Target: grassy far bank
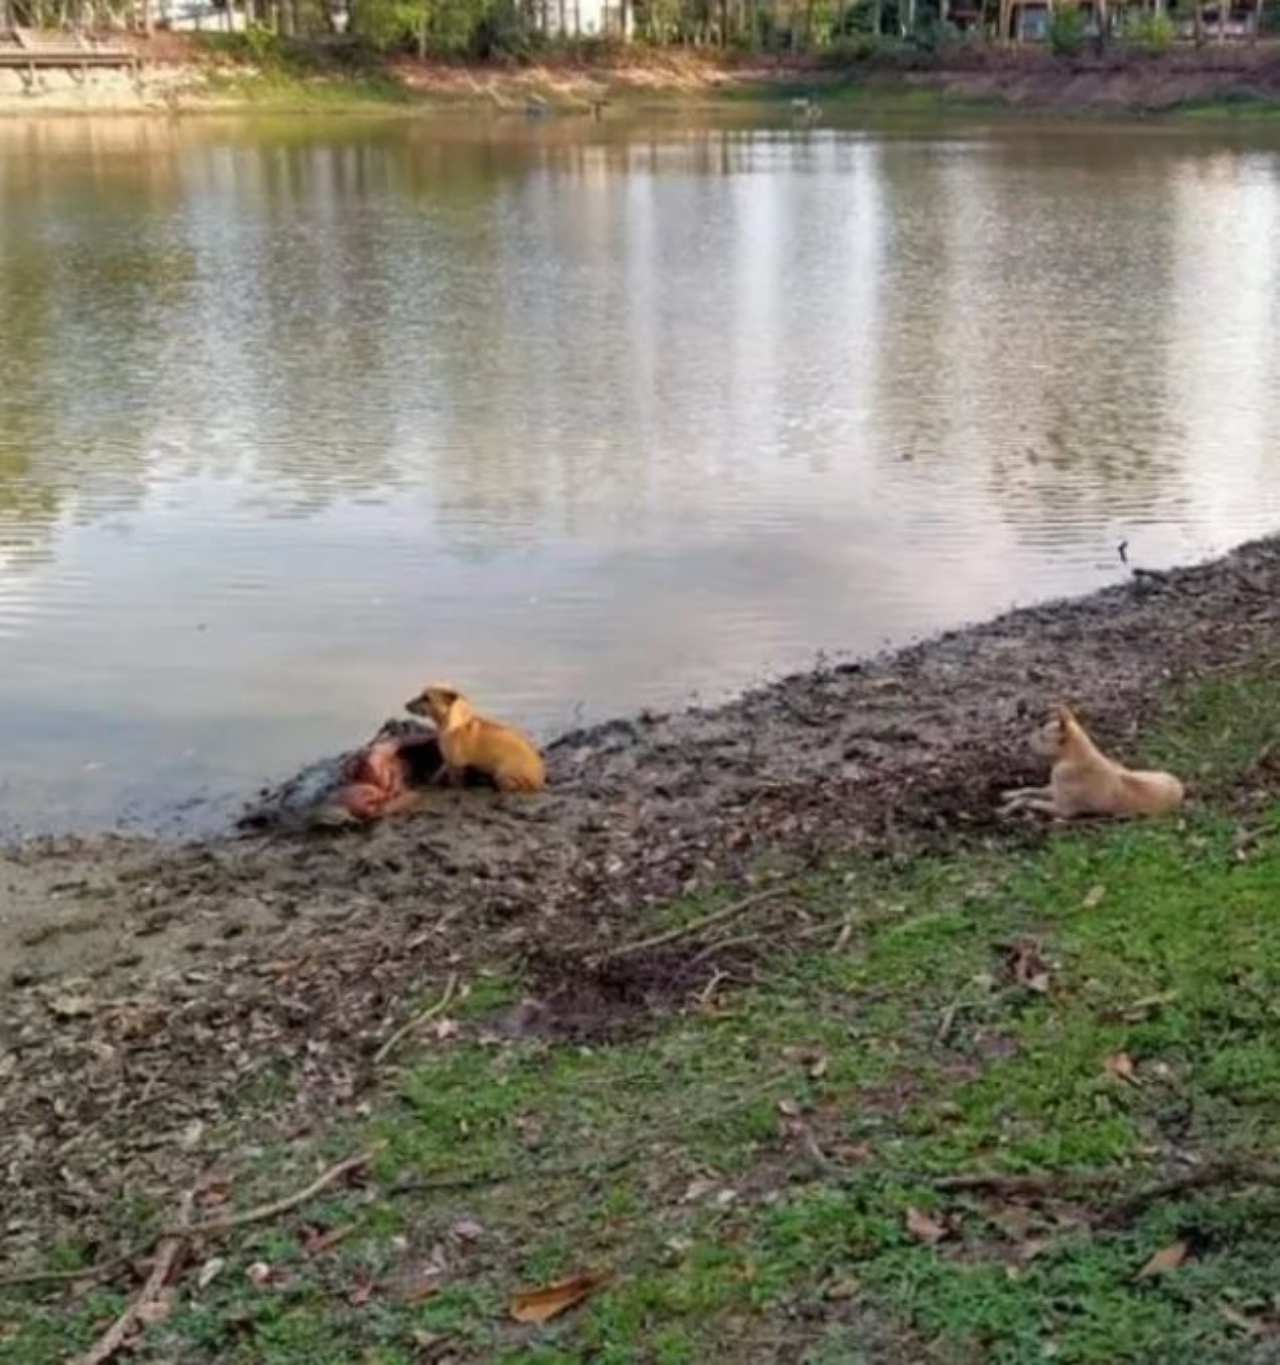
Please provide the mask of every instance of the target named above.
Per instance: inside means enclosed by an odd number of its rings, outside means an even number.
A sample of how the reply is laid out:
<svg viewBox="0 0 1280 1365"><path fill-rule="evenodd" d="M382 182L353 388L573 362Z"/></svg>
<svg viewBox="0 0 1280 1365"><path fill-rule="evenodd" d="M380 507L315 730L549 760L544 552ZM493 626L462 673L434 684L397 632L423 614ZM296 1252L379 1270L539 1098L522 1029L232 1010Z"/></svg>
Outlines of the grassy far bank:
<svg viewBox="0 0 1280 1365"><path fill-rule="evenodd" d="M567 1361L1260 1361L1280 1339L1280 1188L1230 1180L1101 1217L1157 1177L1232 1158L1267 1160L1280 1144L1280 807L1275 785L1280 737L1280 670L1270 661L1240 681L1207 684L1170 698L1146 758L1178 764L1198 796L1185 818L1158 824L1088 828L897 858L840 860L706 935L673 942L649 963L656 970L698 967L698 984L682 1008L611 1033L552 1038L512 1024L512 1008L535 983L501 960L389 1062L380 1088L333 1129L263 1140L254 1184L205 1191L203 1217L293 1192L325 1164L381 1143L365 1177L203 1250L139 1342L139 1359L248 1362ZM0 1360L36 1365L81 1351L125 1304L124 1291L81 1288L68 1298L0 1293ZM612 1276L590 1300L539 1329L510 1321L510 1294L589 1268ZM977 1170L1045 1176L1040 1192L939 1190L937 1179ZM689 925L721 902L662 907L636 936ZM122 1207L122 1241L173 1211ZM64 1267L91 1258L92 1249L67 1243L51 1259ZM1092 1189L1071 1184L1081 1171L1108 1177ZM446 965L421 1002L439 997Z"/></svg>

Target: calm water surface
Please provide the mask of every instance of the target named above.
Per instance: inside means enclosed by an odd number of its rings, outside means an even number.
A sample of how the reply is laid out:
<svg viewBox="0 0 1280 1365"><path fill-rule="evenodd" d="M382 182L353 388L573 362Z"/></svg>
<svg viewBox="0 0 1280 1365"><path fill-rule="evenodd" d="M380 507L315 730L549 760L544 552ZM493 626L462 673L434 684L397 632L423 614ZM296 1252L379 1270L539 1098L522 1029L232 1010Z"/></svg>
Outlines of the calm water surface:
<svg viewBox="0 0 1280 1365"><path fill-rule="evenodd" d="M827 651L862 651L1033 599L1114 581L1121 538L1141 565L1187 561L1280 526L1280 144L1275 135L1041 128L956 132L545 124L324 122L31 122L0 125L0 817L33 829L160 822L189 796L227 799L361 737L429 675L449 677L541 733L632 708L714 698Z"/></svg>

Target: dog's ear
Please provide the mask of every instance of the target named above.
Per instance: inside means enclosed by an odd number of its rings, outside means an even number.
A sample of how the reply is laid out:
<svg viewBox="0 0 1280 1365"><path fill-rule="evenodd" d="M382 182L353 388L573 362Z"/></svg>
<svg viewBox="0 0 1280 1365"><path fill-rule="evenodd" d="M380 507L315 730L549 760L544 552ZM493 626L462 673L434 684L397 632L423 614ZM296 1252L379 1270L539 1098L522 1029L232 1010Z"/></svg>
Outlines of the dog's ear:
<svg viewBox="0 0 1280 1365"><path fill-rule="evenodd" d="M1057 703L1053 708L1053 716L1064 728L1074 728L1078 724L1070 707L1064 703Z"/></svg>

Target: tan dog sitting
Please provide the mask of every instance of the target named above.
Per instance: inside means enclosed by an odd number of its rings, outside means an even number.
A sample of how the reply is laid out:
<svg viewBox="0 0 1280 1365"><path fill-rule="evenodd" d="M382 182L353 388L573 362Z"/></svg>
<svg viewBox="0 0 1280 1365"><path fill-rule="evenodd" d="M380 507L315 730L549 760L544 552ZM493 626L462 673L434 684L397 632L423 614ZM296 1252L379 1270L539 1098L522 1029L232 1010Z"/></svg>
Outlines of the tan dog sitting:
<svg viewBox="0 0 1280 1365"><path fill-rule="evenodd" d="M545 786L545 768L541 756L528 738L514 728L478 715L464 696L452 687L437 684L428 686L405 705L410 714L430 718L437 727L441 752L452 780L457 781L469 768L487 774L501 792L538 792Z"/></svg>
<svg viewBox="0 0 1280 1365"><path fill-rule="evenodd" d="M1185 795L1182 783L1173 775L1162 772L1131 771L1107 757L1096 747L1078 720L1066 706L1056 706L1052 718L1032 734L1032 750L1053 763L1048 787L1022 788L1005 793L1001 814L1025 810L1048 814L1063 820L1085 815L1123 817L1159 815L1179 808Z"/></svg>

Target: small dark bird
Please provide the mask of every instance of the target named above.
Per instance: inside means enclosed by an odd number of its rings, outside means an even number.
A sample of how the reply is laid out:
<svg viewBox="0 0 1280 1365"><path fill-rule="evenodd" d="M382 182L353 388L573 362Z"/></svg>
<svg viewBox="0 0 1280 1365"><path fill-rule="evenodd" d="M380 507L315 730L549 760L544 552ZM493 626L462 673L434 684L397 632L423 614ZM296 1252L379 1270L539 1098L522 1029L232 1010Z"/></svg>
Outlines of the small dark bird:
<svg viewBox="0 0 1280 1365"><path fill-rule="evenodd" d="M1128 543L1127 539L1119 543L1118 552L1122 563L1128 565L1128 560L1127 553Z"/></svg>

